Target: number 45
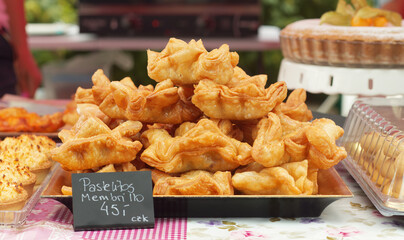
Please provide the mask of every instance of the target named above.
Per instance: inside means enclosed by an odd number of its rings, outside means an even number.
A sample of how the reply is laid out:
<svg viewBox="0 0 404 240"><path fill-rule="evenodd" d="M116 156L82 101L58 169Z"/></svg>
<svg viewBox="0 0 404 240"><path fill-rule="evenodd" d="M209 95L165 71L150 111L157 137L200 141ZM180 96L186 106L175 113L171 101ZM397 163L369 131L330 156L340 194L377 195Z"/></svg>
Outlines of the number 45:
<svg viewBox="0 0 404 240"><path fill-rule="evenodd" d="M117 209L117 204L112 204L109 211L109 208L108 203L107 205L105 201L101 204L100 210L105 211L105 212L108 217L109 213L110 213L115 216L118 216L120 213L118 207Z"/></svg>

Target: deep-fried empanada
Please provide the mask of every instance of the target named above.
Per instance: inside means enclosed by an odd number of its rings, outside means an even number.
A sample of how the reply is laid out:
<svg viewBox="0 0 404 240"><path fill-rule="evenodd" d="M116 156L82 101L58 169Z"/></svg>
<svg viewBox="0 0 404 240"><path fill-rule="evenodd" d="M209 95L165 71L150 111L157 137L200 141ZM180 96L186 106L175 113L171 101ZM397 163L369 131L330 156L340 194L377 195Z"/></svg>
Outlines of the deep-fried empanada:
<svg viewBox="0 0 404 240"><path fill-rule="evenodd" d="M260 195L310 195L317 191L317 184L313 183L313 180L317 181L316 176L317 172L310 172L310 174L315 174L315 176L308 176L308 160L303 160L305 161L288 163L276 167L264 168L258 172L254 171L247 171L235 173L232 178L233 187L245 194Z"/></svg>
<svg viewBox="0 0 404 240"><path fill-rule="evenodd" d="M306 100L306 91L303 89L296 89L290 93L286 101L286 102L279 104L274 110L275 113L282 113L291 118L298 121L305 122L312 120L313 116L311 111L308 108L308 107L305 102Z"/></svg>
<svg viewBox="0 0 404 240"><path fill-rule="evenodd" d="M252 156L256 162L261 164L266 167L271 167L280 165L287 162L289 159L284 157L285 149L284 142L282 136L282 128L279 117L275 113L270 112L266 118L261 119L258 125L258 131L257 136L254 142L252 150Z"/></svg>
<svg viewBox="0 0 404 240"><path fill-rule="evenodd" d="M191 103L187 98L191 98L186 94L192 94L192 91L180 88L174 86L171 80L166 80L157 84L155 88L152 85L136 87L130 78L125 78L120 81L114 81L110 82L108 78L103 74L102 70L97 70L93 77L94 86L92 87L94 98L98 104L101 111L111 118L121 119L125 119L150 123L163 123L178 124L187 121L192 121L198 118L201 114L200 110Z"/></svg>
<svg viewBox="0 0 404 240"><path fill-rule="evenodd" d="M344 147L338 147L336 144L336 140L342 136L344 132L342 128L336 125L332 120L324 118L319 119L315 119L312 123L306 130L306 136L309 143L308 155L307 158L311 167L322 169L327 169L335 165L340 161L346 158L347 154Z"/></svg>
<svg viewBox="0 0 404 240"><path fill-rule="evenodd" d="M170 79L175 85L186 85L195 84L204 79L208 79L220 84L224 84L230 81L233 75L233 69L238 64L239 58L238 54L235 52L230 52L228 44L223 44L219 49L215 49L209 52L205 49L201 40L198 41L192 40L188 43L171 37L165 48L160 53L149 50L147 51L148 61L147 69L149 77L157 82L161 82Z"/></svg>
<svg viewBox="0 0 404 240"><path fill-rule="evenodd" d="M76 90L75 97L74 95L74 100L76 104L82 104L86 103L87 104L96 104L96 102L94 98L92 89L85 89L81 87L78 87Z"/></svg>
<svg viewBox="0 0 404 240"><path fill-rule="evenodd" d="M245 79L237 83L233 83L230 87L226 85L221 85L209 80L203 80L195 87L194 94L192 101L204 114L212 118L235 120L243 120L258 119L267 115L273 108L279 104L286 98L287 92L286 84L283 82L277 82L271 85L266 89L260 85L257 84L257 78L266 78L265 74Z"/></svg>
<svg viewBox="0 0 404 240"><path fill-rule="evenodd" d="M134 86L130 87L120 82L112 82L111 85L112 92L115 102L118 107L124 114L127 119L132 120L136 120L144 122L179 124L185 121L192 121L197 119L201 114L200 110L197 108L190 102L183 101L179 93L179 88L174 86L171 80L165 80L164 82L158 83L154 89L137 88Z"/></svg>
<svg viewBox="0 0 404 240"><path fill-rule="evenodd" d="M226 135L239 141L243 141L244 136L242 131L234 124L229 120L221 119L211 119L212 121L216 123L219 129Z"/></svg>
<svg viewBox="0 0 404 240"><path fill-rule="evenodd" d="M181 136L172 137L165 129L152 129L145 131L142 135L141 139L145 146L148 146L141 155L141 160L147 164L160 170L169 173L179 173L197 169L201 170L216 171L223 171L232 170L241 165L245 165L253 161L251 154L251 147L250 145L227 136L221 131L215 123L208 119L201 119L195 126L187 131Z"/></svg>
<svg viewBox="0 0 404 240"><path fill-rule="evenodd" d="M293 134L296 130L301 129L312 124L309 122L304 122L296 120L293 119L286 115L281 112L277 112L279 113L276 113L280 120L282 127L282 135L285 136L286 136L292 133Z"/></svg>
<svg viewBox="0 0 404 240"><path fill-rule="evenodd" d="M133 161L137 154L142 149L142 144L138 141L130 139L141 130L142 124L137 121L127 121L117 127L113 130L109 129L107 125L98 118L90 115L82 115L71 130L64 129L58 134L63 143L61 146L56 148L51 151L51 158L55 161L59 162L64 169L69 170L80 170L97 168L108 164L123 163Z"/></svg>
<svg viewBox="0 0 404 240"><path fill-rule="evenodd" d="M233 195L234 193L233 187L231 181L231 173L227 171L225 172L218 171L213 174L207 171L195 170L183 174L179 177L169 177L163 178L157 181L154 187L153 192L154 195Z"/></svg>

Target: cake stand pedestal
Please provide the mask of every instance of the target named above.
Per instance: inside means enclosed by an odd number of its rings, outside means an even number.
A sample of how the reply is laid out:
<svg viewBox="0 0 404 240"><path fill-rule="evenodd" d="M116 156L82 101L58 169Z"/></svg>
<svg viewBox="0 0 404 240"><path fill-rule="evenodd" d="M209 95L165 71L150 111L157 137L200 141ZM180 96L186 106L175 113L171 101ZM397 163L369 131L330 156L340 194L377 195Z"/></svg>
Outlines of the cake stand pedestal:
<svg viewBox="0 0 404 240"><path fill-rule="evenodd" d="M358 68L326 66L315 65L299 63L294 62L284 58L281 63L278 81L284 81L289 89L302 88L311 93L324 93L330 95L320 108L324 109L334 103L338 99L338 95L342 93L342 100L341 115L346 116L350 109L352 104L358 96L375 96L379 95L386 96L391 96L404 94L404 69L399 69L393 68L389 69L381 68Z"/></svg>

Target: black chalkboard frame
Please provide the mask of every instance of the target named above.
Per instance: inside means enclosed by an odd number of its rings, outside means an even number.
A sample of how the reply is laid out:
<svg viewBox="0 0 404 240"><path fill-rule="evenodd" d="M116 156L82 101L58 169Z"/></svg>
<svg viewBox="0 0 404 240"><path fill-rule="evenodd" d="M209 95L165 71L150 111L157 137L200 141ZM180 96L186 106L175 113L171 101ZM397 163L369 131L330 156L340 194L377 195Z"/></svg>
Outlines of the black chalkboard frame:
<svg viewBox="0 0 404 240"><path fill-rule="evenodd" d="M108 229L143 228L153 228L155 223L151 173L150 171L138 171L136 172L93 173L86 173L72 174L71 178L73 189L72 205L74 218L73 225L75 231L87 230Z"/></svg>

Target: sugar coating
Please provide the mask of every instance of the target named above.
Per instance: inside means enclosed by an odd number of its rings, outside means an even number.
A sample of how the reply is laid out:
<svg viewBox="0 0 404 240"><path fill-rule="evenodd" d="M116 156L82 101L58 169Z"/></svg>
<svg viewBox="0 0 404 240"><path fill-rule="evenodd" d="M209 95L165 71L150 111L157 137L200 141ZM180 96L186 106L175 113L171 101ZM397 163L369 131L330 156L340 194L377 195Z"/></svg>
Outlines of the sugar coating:
<svg viewBox="0 0 404 240"><path fill-rule="evenodd" d="M374 27L364 27L342 26L338 26L326 24L320 24L320 19L305 19L290 24L283 29L281 35L293 36L300 37L311 37L328 39L341 40L357 40L369 42L375 41L392 42L397 42L404 43L404 27L400 26ZM404 20L403 23L404 26Z"/></svg>

